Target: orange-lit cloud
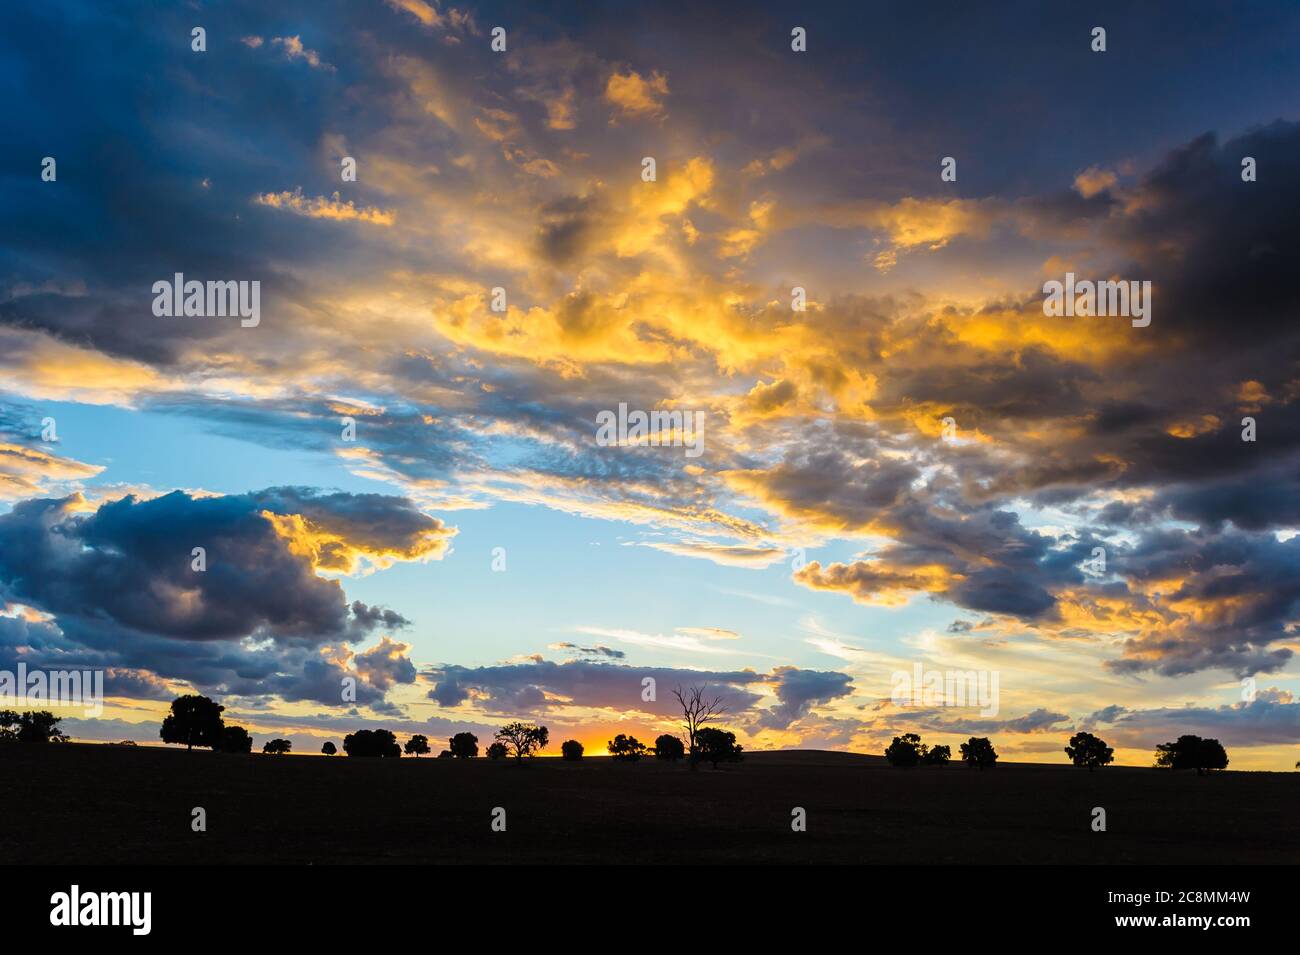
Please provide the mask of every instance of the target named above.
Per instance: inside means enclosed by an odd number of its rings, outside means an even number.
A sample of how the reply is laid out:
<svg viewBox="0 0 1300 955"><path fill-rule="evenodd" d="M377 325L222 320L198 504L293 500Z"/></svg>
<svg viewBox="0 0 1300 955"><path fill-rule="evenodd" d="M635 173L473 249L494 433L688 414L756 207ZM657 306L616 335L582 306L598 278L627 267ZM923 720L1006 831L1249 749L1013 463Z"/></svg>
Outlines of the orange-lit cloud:
<svg viewBox="0 0 1300 955"><path fill-rule="evenodd" d="M654 71L647 79L633 69L626 72L614 72L608 78L604 92L605 98L619 110L619 115L633 117L645 116L654 117L660 116L664 111L663 101L669 92L667 76Z"/></svg>

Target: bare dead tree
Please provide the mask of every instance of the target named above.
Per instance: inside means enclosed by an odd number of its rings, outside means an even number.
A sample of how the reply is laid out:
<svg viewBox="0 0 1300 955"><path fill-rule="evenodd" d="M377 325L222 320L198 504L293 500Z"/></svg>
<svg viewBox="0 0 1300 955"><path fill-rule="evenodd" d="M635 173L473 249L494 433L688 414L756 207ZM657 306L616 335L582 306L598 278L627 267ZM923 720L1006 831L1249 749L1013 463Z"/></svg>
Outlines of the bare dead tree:
<svg viewBox="0 0 1300 955"><path fill-rule="evenodd" d="M688 737L689 751L692 767L697 762L697 735L700 728L726 712L721 696L715 696L711 700L706 696L707 684L702 687L691 686L684 691L680 686L672 692L683 709L683 725Z"/></svg>

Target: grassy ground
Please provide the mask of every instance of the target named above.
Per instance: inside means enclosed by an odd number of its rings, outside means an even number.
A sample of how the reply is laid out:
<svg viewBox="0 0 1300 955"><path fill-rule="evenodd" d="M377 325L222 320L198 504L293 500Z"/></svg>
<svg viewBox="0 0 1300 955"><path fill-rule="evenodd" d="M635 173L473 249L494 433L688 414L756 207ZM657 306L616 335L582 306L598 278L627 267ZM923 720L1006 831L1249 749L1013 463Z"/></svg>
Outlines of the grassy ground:
<svg viewBox="0 0 1300 955"><path fill-rule="evenodd" d="M1300 860L1300 773L1221 773L1210 776L1121 767L1091 773L1066 766L1009 764L981 773L962 766L894 770L877 757L811 752L751 754L744 762L716 772L648 761L622 765L600 757L572 763L545 757L518 766L512 762L241 756L148 747L0 745L0 859L13 863L508 863L516 862L1125 863L1295 863ZM191 810L200 805L207 811L207 832L191 831ZM1094 806L1106 808L1108 832L1090 831ZM807 832L791 832L791 809L807 810ZM507 831L490 830L493 807L506 808Z"/></svg>

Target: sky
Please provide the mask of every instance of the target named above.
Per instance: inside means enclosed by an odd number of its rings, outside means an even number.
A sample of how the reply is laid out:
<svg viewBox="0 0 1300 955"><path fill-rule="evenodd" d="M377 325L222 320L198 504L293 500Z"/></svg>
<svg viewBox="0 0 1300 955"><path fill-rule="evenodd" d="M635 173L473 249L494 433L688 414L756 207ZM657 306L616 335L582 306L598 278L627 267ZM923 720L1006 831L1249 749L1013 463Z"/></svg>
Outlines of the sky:
<svg viewBox="0 0 1300 955"><path fill-rule="evenodd" d="M678 733L673 688L708 685L745 747L880 751L901 732L941 745L988 735L1004 759L1058 762L1072 732L1103 736L1121 763L1150 766L1155 745L1189 732L1222 740L1236 769L1290 769L1300 755L1300 364L1300 221L1299 10L1292 4L1052 7L1041 4L698 4L464 5L416 1L112 4L61 0L11 11L0 52L0 667L103 669L109 702L98 719L66 710L65 726L76 739L153 741L171 698L203 692L257 737L287 736L301 752L366 726L443 739L531 719L599 754L613 734ZM1078 279L1151 283L1149 325L1118 315L1047 315L1044 283ZM158 314L156 283L259 282L258 316ZM918 668L997 681L996 706L895 692ZM599 421L623 407L700 423L655 441L602 441Z"/></svg>

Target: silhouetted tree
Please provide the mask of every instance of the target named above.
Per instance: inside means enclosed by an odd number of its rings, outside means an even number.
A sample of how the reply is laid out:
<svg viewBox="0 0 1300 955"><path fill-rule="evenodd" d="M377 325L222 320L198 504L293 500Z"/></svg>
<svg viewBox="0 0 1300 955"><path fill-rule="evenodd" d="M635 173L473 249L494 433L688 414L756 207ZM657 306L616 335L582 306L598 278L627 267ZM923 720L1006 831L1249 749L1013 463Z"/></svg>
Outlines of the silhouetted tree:
<svg viewBox="0 0 1300 955"><path fill-rule="evenodd" d="M427 737L421 734L414 734L408 740L405 745L404 750L407 755L413 755L417 758L423 754L428 754L431 750L428 743Z"/></svg>
<svg viewBox="0 0 1300 955"><path fill-rule="evenodd" d="M565 760L580 760L584 752L584 747L579 741L573 740L568 740L563 742L561 747L562 755Z"/></svg>
<svg viewBox="0 0 1300 955"><path fill-rule="evenodd" d="M438 755L437 759L452 759L456 758L454 753L449 750L442 750Z"/></svg>
<svg viewBox="0 0 1300 955"><path fill-rule="evenodd" d="M721 698L716 696L711 699L706 696L707 686L701 687L692 686L685 690L678 686L673 692L683 711L683 724L687 738L687 748L690 754L693 769L699 758L698 735L701 727L717 718L726 711Z"/></svg>
<svg viewBox="0 0 1300 955"><path fill-rule="evenodd" d="M498 760L507 757L507 750L505 745L499 742L494 742L487 747L486 754L487 758L491 760Z"/></svg>
<svg viewBox="0 0 1300 955"><path fill-rule="evenodd" d="M945 765L951 760L951 751L949 746L945 745L936 745L928 749L930 750L923 756L922 761L927 764L938 765Z"/></svg>
<svg viewBox="0 0 1300 955"><path fill-rule="evenodd" d="M607 751L618 761L637 761L648 752L646 746L634 737L623 734L617 734L615 738L607 743Z"/></svg>
<svg viewBox="0 0 1300 955"><path fill-rule="evenodd" d="M263 747L263 754L278 755L286 754L291 751L292 745L291 741L281 738L276 738L266 742Z"/></svg>
<svg viewBox="0 0 1300 955"><path fill-rule="evenodd" d="M165 743L186 745L189 751L195 746L210 747L215 750L220 747L223 736L224 723L221 716L225 707L202 695L184 695L171 702L171 712L164 720L159 734Z"/></svg>
<svg viewBox="0 0 1300 955"><path fill-rule="evenodd" d="M449 739L449 751L458 758L473 758L478 756L478 740L476 736L468 732L460 732Z"/></svg>
<svg viewBox="0 0 1300 955"><path fill-rule="evenodd" d="M890 745L885 749L884 756L892 766L901 767L911 767L916 765L927 755L927 749L918 734L908 733L900 737L894 737Z"/></svg>
<svg viewBox="0 0 1300 955"><path fill-rule="evenodd" d="M345 736L343 743L343 750L350 757L381 758L398 758L401 754L401 749L393 733L385 729L363 730Z"/></svg>
<svg viewBox="0 0 1300 955"><path fill-rule="evenodd" d="M965 743L961 744L960 749L962 760L973 766L982 770L996 765L997 755L989 739L972 737Z"/></svg>
<svg viewBox="0 0 1300 955"><path fill-rule="evenodd" d="M10 710L0 711L0 741L45 743L54 742L67 742L67 736L57 727L62 717L57 717L48 711L26 711L21 714Z"/></svg>
<svg viewBox="0 0 1300 955"><path fill-rule="evenodd" d="M325 756L334 756L337 752L337 748L332 741L326 741L323 745L321 751Z"/></svg>
<svg viewBox="0 0 1300 955"><path fill-rule="evenodd" d="M698 729L697 736L698 758L710 762L715 770L720 762L730 762L743 760L743 747L736 743L734 733L711 727Z"/></svg>
<svg viewBox="0 0 1300 955"><path fill-rule="evenodd" d="M547 728L537 726L531 723L513 722L505 726L495 734L496 741L504 744L518 760L526 755L531 757L538 751L546 747L549 737Z"/></svg>
<svg viewBox="0 0 1300 955"><path fill-rule="evenodd" d="M1091 771L1098 767L1111 763L1113 759L1113 748L1109 747L1103 740L1087 732L1080 732L1072 736L1064 750L1075 766L1085 766Z"/></svg>
<svg viewBox="0 0 1300 955"><path fill-rule="evenodd" d="M1196 768L1198 775L1204 775L1207 771L1226 768L1229 762L1225 749L1217 739L1206 739L1193 735L1182 735L1177 741L1158 745L1155 760L1156 766L1164 768L1185 769Z"/></svg>
<svg viewBox="0 0 1300 955"><path fill-rule="evenodd" d="M683 758L685 751L684 745L678 737L668 734L663 734L656 738L654 751L657 758L672 761Z"/></svg>
<svg viewBox="0 0 1300 955"><path fill-rule="evenodd" d="M220 750L224 753L250 753L253 745L253 739L245 727L234 725L228 725L223 728Z"/></svg>

